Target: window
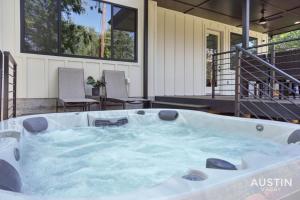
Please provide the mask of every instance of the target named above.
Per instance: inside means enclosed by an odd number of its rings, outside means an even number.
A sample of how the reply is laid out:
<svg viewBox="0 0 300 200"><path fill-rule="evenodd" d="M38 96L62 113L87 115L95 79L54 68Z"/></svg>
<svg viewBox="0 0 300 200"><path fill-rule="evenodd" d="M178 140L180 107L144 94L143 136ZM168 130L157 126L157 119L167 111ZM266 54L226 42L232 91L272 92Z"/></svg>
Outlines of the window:
<svg viewBox="0 0 300 200"><path fill-rule="evenodd" d="M242 35L234 33L231 33L230 36L230 46L231 50L234 50L236 45L240 46L241 48L242 44ZM257 38L251 37L249 39L249 47L254 47L258 45L258 41ZM231 53L231 67L230 67L233 71L234 67L234 62L233 64L234 60L235 53ZM251 48L253 49L249 49L250 52L255 54L257 53L257 49L255 48Z"/></svg>
<svg viewBox="0 0 300 200"><path fill-rule="evenodd" d="M24 35L22 39L23 41L22 49L27 52L34 52L47 53L51 54L58 53L58 28L57 23L58 19L57 6L57 1L55 0L44 1L38 0L29 0L31 1L26 0L23 7L25 16L24 18L23 27Z"/></svg>
<svg viewBox="0 0 300 200"><path fill-rule="evenodd" d="M47 54L52 55L97 58L109 60L129 61L133 62L137 61L137 10L135 9L96 0L83 0L79 1L61 0L52 0L48 1L40 0L24 0L23 8L22 26L21 51L27 53ZM60 6L57 2L61 2Z"/></svg>
<svg viewBox="0 0 300 200"><path fill-rule="evenodd" d="M134 44L135 46L136 32L136 14L133 10L129 10L125 8L114 6L113 9L113 29L112 33L113 37L113 49L112 54L115 59L119 58L121 59L130 60L134 59L135 51Z"/></svg>
<svg viewBox="0 0 300 200"><path fill-rule="evenodd" d="M218 53L219 51L219 38L220 38L218 33L208 33L206 37L206 87L212 87L213 75L213 54ZM215 80L215 86L217 86L217 80Z"/></svg>

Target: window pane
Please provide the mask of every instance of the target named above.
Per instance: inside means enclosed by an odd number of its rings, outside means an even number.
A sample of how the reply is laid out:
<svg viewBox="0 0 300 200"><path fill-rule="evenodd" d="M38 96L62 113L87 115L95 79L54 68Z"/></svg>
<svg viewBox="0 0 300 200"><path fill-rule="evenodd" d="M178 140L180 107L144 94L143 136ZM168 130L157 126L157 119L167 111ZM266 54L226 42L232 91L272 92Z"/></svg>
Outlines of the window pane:
<svg viewBox="0 0 300 200"><path fill-rule="evenodd" d="M136 38L136 11L132 9L125 8L114 6L113 7L113 58L119 60L135 60Z"/></svg>
<svg viewBox="0 0 300 200"><path fill-rule="evenodd" d="M236 45L242 47L242 35L233 33L231 33L230 36L230 44L231 50L234 50ZM253 47L258 45L258 42L257 38L251 37L249 39L249 47ZM234 59L235 53L231 53L231 65L230 67L233 71L234 67ZM255 48L251 48L253 49L249 49L250 52L254 54L257 54L257 49Z"/></svg>
<svg viewBox="0 0 300 200"><path fill-rule="evenodd" d="M23 45L24 43L23 50L26 52L30 52L47 53L53 54L58 52L58 36L57 32L58 28L57 0L47 0L49 1L41 0L24 0L24 32Z"/></svg>
<svg viewBox="0 0 300 200"><path fill-rule="evenodd" d="M88 0L75 1L63 0L62 5L62 53L67 54L85 56L97 57L106 58L110 58L110 33L111 28L109 23L111 14L111 8L110 4L102 3L98 1Z"/></svg>
<svg viewBox="0 0 300 200"><path fill-rule="evenodd" d="M207 48L206 49L206 85L207 87L211 87L212 85L212 73L213 57L212 55L216 53L218 53L218 44L219 38L218 40L218 35L210 34L209 33L206 37ZM217 82L215 79L215 86L217 86Z"/></svg>
<svg viewBox="0 0 300 200"><path fill-rule="evenodd" d="M242 45L242 35L233 33L231 33L230 40L231 49L232 51L235 47L237 45L241 47ZM250 37L249 40L249 47L252 47L257 46L258 42L257 44L257 38ZM249 50L253 53L256 53L256 48L254 48L252 49Z"/></svg>

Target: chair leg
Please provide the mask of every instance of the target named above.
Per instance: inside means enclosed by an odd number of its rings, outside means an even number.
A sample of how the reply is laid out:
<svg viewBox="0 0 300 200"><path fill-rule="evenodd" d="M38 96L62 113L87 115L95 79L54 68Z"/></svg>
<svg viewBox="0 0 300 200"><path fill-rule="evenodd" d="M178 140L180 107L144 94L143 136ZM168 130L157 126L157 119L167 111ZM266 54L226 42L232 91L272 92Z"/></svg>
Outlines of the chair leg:
<svg viewBox="0 0 300 200"><path fill-rule="evenodd" d="M102 100L101 105L102 110L106 110L106 107L105 102L106 101Z"/></svg>
<svg viewBox="0 0 300 200"><path fill-rule="evenodd" d="M63 112L67 111L66 110L65 111L66 107L64 102L63 105Z"/></svg>
<svg viewBox="0 0 300 200"><path fill-rule="evenodd" d="M126 109L126 103L124 101L123 105L123 109Z"/></svg>
<svg viewBox="0 0 300 200"><path fill-rule="evenodd" d="M58 111L58 100L56 98L56 114Z"/></svg>

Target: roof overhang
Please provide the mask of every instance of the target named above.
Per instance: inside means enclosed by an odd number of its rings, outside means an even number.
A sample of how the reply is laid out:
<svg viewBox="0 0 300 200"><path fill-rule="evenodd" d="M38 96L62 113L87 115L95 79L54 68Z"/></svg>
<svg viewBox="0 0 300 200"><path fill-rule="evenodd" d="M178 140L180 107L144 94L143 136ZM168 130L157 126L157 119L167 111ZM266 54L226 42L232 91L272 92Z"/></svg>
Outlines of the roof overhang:
<svg viewBox="0 0 300 200"><path fill-rule="evenodd" d="M294 30L300 29L300 0L250 0L250 28L251 30L269 34L270 35L274 35ZM243 0L154 0L158 2L158 6L188 14L212 20L231 25L238 27L242 27L242 8ZM265 11L264 16L268 23L262 25L258 23L262 16L261 12L263 8Z"/></svg>

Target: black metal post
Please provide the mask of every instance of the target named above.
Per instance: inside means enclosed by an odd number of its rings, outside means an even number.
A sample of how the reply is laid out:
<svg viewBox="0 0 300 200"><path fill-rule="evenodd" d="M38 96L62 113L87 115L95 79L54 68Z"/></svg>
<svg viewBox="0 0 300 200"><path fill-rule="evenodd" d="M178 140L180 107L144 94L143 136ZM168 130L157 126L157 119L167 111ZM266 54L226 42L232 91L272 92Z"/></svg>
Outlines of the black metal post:
<svg viewBox="0 0 300 200"><path fill-rule="evenodd" d="M272 77L270 81L270 88L271 88L270 92L270 96L272 97L274 96L275 78L275 71L271 69L270 74L271 78ZM273 65L275 65L276 62L275 57L276 57L275 54L275 45L271 45L270 48L270 56L271 54L270 63Z"/></svg>
<svg viewBox="0 0 300 200"><path fill-rule="evenodd" d="M146 100L148 97L148 2L149 4L148 0L144 0L144 43L143 60L143 66L144 64L143 71L143 96Z"/></svg>
<svg viewBox="0 0 300 200"><path fill-rule="evenodd" d="M216 77L216 73L217 75L216 70L216 65L215 63L216 55L213 54L212 57L212 81L211 85L212 89L212 98L215 98L215 89L216 83L215 85Z"/></svg>
<svg viewBox="0 0 300 200"><path fill-rule="evenodd" d="M16 117L16 107L17 101L16 103L17 96L16 98L17 92L17 63L14 63L13 66L13 77L14 75L13 80L13 117Z"/></svg>
<svg viewBox="0 0 300 200"><path fill-rule="evenodd" d="M250 19L250 0L243 0L242 18L243 23L242 27L243 37L242 46L245 50L246 49L249 47L249 35Z"/></svg>
<svg viewBox="0 0 300 200"><path fill-rule="evenodd" d="M8 77L9 69L9 52L4 52L4 61L3 84L3 120L9 119L8 118L8 110L9 92L9 88L8 81L9 75Z"/></svg>
<svg viewBox="0 0 300 200"><path fill-rule="evenodd" d="M237 49L236 48L235 61L235 115L236 117L240 117L240 107L241 89L241 76L240 78L241 72L241 58L240 60L241 55L241 51Z"/></svg>
<svg viewBox="0 0 300 200"><path fill-rule="evenodd" d="M250 18L250 0L243 0L242 17L243 24L242 29L242 46L245 50L246 49L249 47L249 36ZM249 86L248 82L242 81L241 85L242 84L244 88L248 88ZM248 95L248 91L246 90L242 90L241 93L245 96L247 97Z"/></svg>

